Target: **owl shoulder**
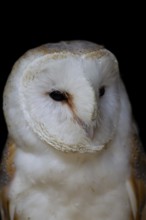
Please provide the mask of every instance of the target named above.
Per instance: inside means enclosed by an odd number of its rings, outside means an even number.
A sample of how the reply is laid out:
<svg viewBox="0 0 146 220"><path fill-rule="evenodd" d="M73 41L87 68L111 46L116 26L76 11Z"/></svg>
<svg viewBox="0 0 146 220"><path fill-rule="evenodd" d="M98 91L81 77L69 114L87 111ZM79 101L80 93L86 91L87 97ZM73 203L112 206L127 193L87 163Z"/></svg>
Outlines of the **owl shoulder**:
<svg viewBox="0 0 146 220"><path fill-rule="evenodd" d="M5 146L3 153L2 158L0 165L0 211L2 219L10 219L9 212L9 200L7 195L8 195L9 184L10 184L13 178L15 173L14 158L16 150L16 147L14 141L10 138L8 138L8 139Z"/></svg>
<svg viewBox="0 0 146 220"><path fill-rule="evenodd" d="M132 138L132 150L131 159L131 163L133 174L135 178L142 181L146 184L146 154L143 147L138 135L138 134L135 133Z"/></svg>
<svg viewBox="0 0 146 220"><path fill-rule="evenodd" d="M5 146L3 153L1 162L0 167L0 187L8 185L12 178L13 178L15 171L14 160L16 149L16 147L14 141L10 138L8 138L8 139Z"/></svg>
<svg viewBox="0 0 146 220"><path fill-rule="evenodd" d="M146 154L143 147L139 137L137 133L135 133L132 135L131 148L132 152L131 153L131 162L130 160L131 166L131 173L130 178L127 182L127 188L130 202L131 206L132 214L133 218L132 219L146 219L146 215L143 212L144 208L146 205ZM142 215L144 215L143 218L142 217Z"/></svg>

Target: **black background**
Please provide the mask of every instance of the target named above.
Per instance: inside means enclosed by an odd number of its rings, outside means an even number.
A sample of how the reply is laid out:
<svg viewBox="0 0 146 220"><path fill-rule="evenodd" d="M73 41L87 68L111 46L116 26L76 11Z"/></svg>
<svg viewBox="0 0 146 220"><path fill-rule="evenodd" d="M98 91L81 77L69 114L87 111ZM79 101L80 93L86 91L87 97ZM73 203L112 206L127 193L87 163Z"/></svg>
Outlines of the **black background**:
<svg viewBox="0 0 146 220"><path fill-rule="evenodd" d="M128 92L133 109L133 113L138 125L142 141L144 145L146 144L145 129L146 129L145 104L146 97L145 74L145 47L145 41L144 30L145 24L141 5L133 5L134 3L128 7L127 5L117 5L113 4L110 10L106 4L102 6L89 4L86 9L83 7L80 9L78 3L74 3L68 2L67 9L62 10L57 2L55 6L42 5L37 8L30 9L28 4L25 8L23 4L17 5L18 9L12 10L10 4L9 7L10 11L5 10L4 14L1 19L0 34L1 40L0 55L1 53L0 76L0 101L1 105L0 112L0 148L2 149L5 143L7 135L7 130L2 111L2 95L5 83L8 76L14 63L23 53L29 49L48 42L54 42L62 40L74 40L81 39L91 41L104 45L108 49L112 51L116 56L119 62L120 71Z"/></svg>

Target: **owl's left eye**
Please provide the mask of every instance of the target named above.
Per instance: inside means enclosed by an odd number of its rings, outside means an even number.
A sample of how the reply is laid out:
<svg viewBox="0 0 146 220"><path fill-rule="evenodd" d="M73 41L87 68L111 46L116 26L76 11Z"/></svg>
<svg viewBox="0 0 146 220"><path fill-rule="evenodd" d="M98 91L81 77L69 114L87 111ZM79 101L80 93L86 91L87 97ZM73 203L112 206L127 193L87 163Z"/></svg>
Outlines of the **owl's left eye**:
<svg viewBox="0 0 146 220"><path fill-rule="evenodd" d="M53 100L58 101L66 101L67 100L67 96L66 93L62 92L58 90L54 90L56 91L51 91L53 92L49 93L49 95Z"/></svg>

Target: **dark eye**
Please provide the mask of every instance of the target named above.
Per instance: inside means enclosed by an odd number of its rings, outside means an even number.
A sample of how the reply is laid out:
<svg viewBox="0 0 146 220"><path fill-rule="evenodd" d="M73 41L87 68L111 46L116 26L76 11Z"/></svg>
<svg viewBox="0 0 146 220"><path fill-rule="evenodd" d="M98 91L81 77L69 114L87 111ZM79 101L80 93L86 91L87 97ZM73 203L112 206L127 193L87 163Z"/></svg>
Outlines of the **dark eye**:
<svg viewBox="0 0 146 220"><path fill-rule="evenodd" d="M66 93L56 90L57 91L53 91L50 93L49 94L52 99L56 101L63 101L67 100L67 97Z"/></svg>
<svg viewBox="0 0 146 220"><path fill-rule="evenodd" d="M102 97L105 93L105 87L103 85L99 90L99 97Z"/></svg>

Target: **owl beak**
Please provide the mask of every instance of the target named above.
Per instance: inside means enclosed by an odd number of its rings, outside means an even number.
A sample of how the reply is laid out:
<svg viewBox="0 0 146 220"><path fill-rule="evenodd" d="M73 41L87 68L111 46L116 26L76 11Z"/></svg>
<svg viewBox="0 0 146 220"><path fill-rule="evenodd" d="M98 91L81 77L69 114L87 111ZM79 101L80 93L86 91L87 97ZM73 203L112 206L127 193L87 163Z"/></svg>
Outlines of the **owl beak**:
<svg viewBox="0 0 146 220"><path fill-rule="evenodd" d="M83 123L82 122L82 126L87 135L88 138L93 139L95 134L95 126L93 125L87 125Z"/></svg>
<svg viewBox="0 0 146 220"><path fill-rule="evenodd" d="M88 126L88 128L87 126L85 130L87 134L87 136L91 139L93 139L94 138L95 130L94 126Z"/></svg>
<svg viewBox="0 0 146 220"><path fill-rule="evenodd" d="M79 125L83 128L88 138L93 139L95 134L95 130L96 126L95 127L96 123L94 119L92 122L92 125L88 125L82 121L82 120L77 117L76 116L76 120Z"/></svg>

